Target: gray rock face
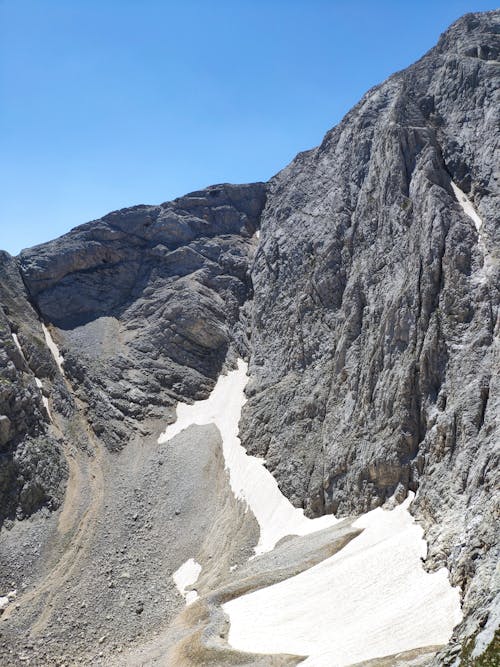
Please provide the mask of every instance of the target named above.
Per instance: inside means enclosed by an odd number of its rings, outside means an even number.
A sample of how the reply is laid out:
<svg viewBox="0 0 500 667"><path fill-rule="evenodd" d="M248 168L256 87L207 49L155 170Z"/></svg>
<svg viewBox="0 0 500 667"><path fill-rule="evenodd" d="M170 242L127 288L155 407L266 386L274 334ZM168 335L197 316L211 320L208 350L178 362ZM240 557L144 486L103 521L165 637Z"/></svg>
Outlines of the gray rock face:
<svg viewBox="0 0 500 667"><path fill-rule="evenodd" d="M156 207L141 206L112 213L97 221L83 225L57 240L22 252L20 262L26 284L43 317L59 327L58 338L65 360L65 369L80 398L89 405L93 430L111 450L121 449L135 429L147 432L147 420L172 418L175 402L207 397L232 347L243 352L247 333L239 325L239 309L252 294L248 266L256 245L254 236L265 198L264 183L243 186L222 185L209 188Z"/></svg>
<svg viewBox="0 0 500 667"><path fill-rule="evenodd" d="M43 505L59 506L67 468L60 450L62 438L51 425L35 377L51 391L51 403L64 424L72 423L81 450L87 445L87 424L96 453L102 442L108 451L94 460L124 466L122 447L155 437L174 416L175 403L206 398L220 372L240 354L250 359L250 379L241 424L241 440L249 452L264 456L285 495L312 516L330 512L343 516L365 512L393 498L398 502L415 491L414 513L427 532L429 569L447 565L453 583L462 587L465 619L452 641L463 643L486 627L492 637L498 538L495 520L498 497L498 340L499 266L498 185L494 171L498 161L497 100L500 11L465 16L451 27L420 61L371 90L315 150L303 153L267 184L214 186L159 206L142 206L121 210L75 229L59 239L22 252L18 260L0 256L0 519L27 516ZM64 379L45 344L38 314L49 325L64 358ZM477 226L457 199L455 186L464 192L483 224ZM450 647L436 664L452 664L461 649ZM11 334L18 334L22 355Z"/></svg>
<svg viewBox="0 0 500 667"><path fill-rule="evenodd" d="M45 345L43 334L37 315L30 304L15 260L6 253L0 254L0 527L6 519L25 518L45 505L55 510L62 501L66 476L66 465L61 452L60 443L48 430L49 416L43 404L41 389L37 386L35 376L41 382L49 383L55 372L53 360ZM17 338L20 350L14 339L13 333Z"/></svg>
<svg viewBox="0 0 500 667"><path fill-rule="evenodd" d="M428 567L448 564L453 583L462 585L466 615L479 606L483 611L468 621L477 631L499 583L494 580L498 543L495 519L498 488L498 341L499 265L498 186L494 173L498 136L497 119L498 63L491 60L498 54L500 13L466 16L449 29L435 48L414 65L371 90L315 150L301 154L271 181L261 224L261 241L252 270L253 285L250 399L243 411L243 443L251 452L264 456L286 495L311 515L334 512L340 516L367 511L395 494L418 491L415 514L423 523L429 543ZM455 198L452 181L466 193L484 223L479 233Z"/></svg>

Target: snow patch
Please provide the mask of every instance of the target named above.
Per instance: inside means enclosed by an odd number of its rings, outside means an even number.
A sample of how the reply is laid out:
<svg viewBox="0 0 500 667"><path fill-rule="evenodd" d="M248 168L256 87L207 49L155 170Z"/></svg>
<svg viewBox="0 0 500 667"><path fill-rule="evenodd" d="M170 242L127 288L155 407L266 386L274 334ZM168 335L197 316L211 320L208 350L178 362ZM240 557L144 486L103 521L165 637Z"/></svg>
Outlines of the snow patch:
<svg viewBox="0 0 500 667"><path fill-rule="evenodd" d="M42 401L50 420L52 421L52 418L50 410L48 398L43 394L43 385L41 380L35 375L35 382L37 386L40 390L42 395ZM12 337L18 349L27 365L28 365L27 361L19 341L18 336L14 333L12 333Z"/></svg>
<svg viewBox="0 0 500 667"><path fill-rule="evenodd" d="M186 588L195 584L202 569L201 565L192 558L191 558L184 563L173 573L172 577L176 586L185 599L188 606L198 598L198 593L194 590L186 591Z"/></svg>
<svg viewBox="0 0 500 667"><path fill-rule="evenodd" d="M257 239L260 239L260 230L256 230L255 235Z"/></svg>
<svg viewBox="0 0 500 667"><path fill-rule="evenodd" d="M305 535L332 525L338 521L331 515L310 519L304 516L303 510L296 508L283 496L273 475L265 468L263 459L248 455L240 443L238 427L242 408L246 400L244 389L248 379L246 363L239 358L237 370L220 376L209 398L189 405L180 403L177 406L177 420L166 429L159 439L158 443L165 443L183 430L194 424L198 425L215 424L221 433L225 463L230 475L230 484L235 497L244 501L253 513L260 527L260 539L255 549L256 555L272 550L278 541L288 535Z"/></svg>
<svg viewBox="0 0 500 667"><path fill-rule="evenodd" d="M4 596L0 596L0 614L4 611L9 604L17 597L17 590L13 590L8 593Z"/></svg>
<svg viewBox="0 0 500 667"><path fill-rule="evenodd" d="M42 395L42 401L48 414L50 419L52 420L52 418L50 410L48 398L43 394L43 386L42 382L39 378L35 376L35 382L37 386L40 390Z"/></svg>
<svg viewBox="0 0 500 667"><path fill-rule="evenodd" d="M425 646L446 644L461 617L459 590L450 586L445 567L434 573L424 572L421 559L426 557L427 548L422 529L414 521L408 510L411 497L406 502L390 511L377 508L358 519L353 525L365 530L333 556L294 577L227 602L223 607L230 619L228 642L233 648L248 652L267 653L285 653L309 656L302 664L308 667L340 667Z"/></svg>
<svg viewBox="0 0 500 667"><path fill-rule="evenodd" d="M26 361L26 359L23 351L18 338L17 334L13 333L11 334L13 339L13 340L23 359Z"/></svg>
<svg viewBox="0 0 500 667"><path fill-rule="evenodd" d="M483 221L477 213L472 204L464 192L452 181L451 184L453 191L458 202L461 206L464 212L473 222L475 226L478 233L479 233L483 225Z"/></svg>
<svg viewBox="0 0 500 667"><path fill-rule="evenodd" d="M476 281L480 283L484 283L488 281L490 275L493 271L495 266L495 260L488 252L484 237L484 227L483 222L465 193L451 180L451 185L456 198L465 214L473 221L478 235L478 247L483 256L483 265L476 275Z"/></svg>
<svg viewBox="0 0 500 667"><path fill-rule="evenodd" d="M63 370L64 359L60 352L49 331L45 324L42 323L42 327L47 345L53 356L59 368L60 372L64 375L64 368Z"/></svg>

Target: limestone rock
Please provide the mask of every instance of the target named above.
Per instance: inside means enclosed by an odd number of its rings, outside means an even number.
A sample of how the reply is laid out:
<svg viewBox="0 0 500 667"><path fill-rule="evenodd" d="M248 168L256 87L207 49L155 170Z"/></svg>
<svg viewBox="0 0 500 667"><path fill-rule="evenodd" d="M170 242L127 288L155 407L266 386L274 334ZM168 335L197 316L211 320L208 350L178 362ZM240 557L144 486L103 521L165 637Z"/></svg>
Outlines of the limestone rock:
<svg viewBox="0 0 500 667"><path fill-rule="evenodd" d="M158 206L141 206L120 210L77 228L57 240L23 251L18 259L0 254L0 416L0 519L28 516L42 506L58 507L67 473L55 427L50 422L37 381L42 377L57 419L81 449L102 442L115 455L129 442L159 435L159 428L174 419L175 403L206 398L221 371L241 355L250 359L250 377L240 429L243 445L252 453L264 457L285 495L312 516L332 512L344 517L402 501L410 490L417 493L412 508L429 541L427 568L449 567L452 583L462 587L465 619L435 664L451 664L478 636L481 647L494 636L495 566L498 560L499 415L498 308L500 298L497 157L500 11L467 15L455 23L421 60L368 92L316 149L300 154L267 184L213 186ZM64 378L45 344L40 319L47 325L64 358ZM143 621L151 605L129 603ZM168 517L185 517L180 509Z"/></svg>
<svg viewBox="0 0 500 667"><path fill-rule="evenodd" d="M428 567L449 566L452 582L463 587L467 633L480 629L499 583L494 579L498 553L498 524L494 520L499 486L499 386L498 338L499 268L498 182L495 178L495 151L498 147L498 62L500 12L467 15L454 24L423 59L369 91L336 128L328 132L319 148L301 154L271 181L261 221L261 240L252 269L254 292L251 316L250 390L242 421L243 444L253 453L264 456L286 496L313 516L331 511L341 516L364 512L383 503L401 488L418 492L413 511L424 526L429 544ZM456 198L453 184L463 191L483 223L479 231Z"/></svg>
<svg viewBox="0 0 500 667"><path fill-rule="evenodd" d="M257 183L252 185L220 185L196 192L161 206L140 206L111 213L100 220L82 225L59 239L22 252L19 260L25 282L43 317L58 327L56 334L64 355L66 372L81 399L90 406L93 430L111 450L120 450L140 423L144 429L146 421L160 417L173 419L175 402L206 397L219 374L232 343L243 352L246 333L239 324L239 309L251 295L249 263L255 248L254 235L265 200L265 185Z"/></svg>
<svg viewBox="0 0 500 667"><path fill-rule="evenodd" d="M56 509L62 501L67 470L58 441L49 430L48 417L43 405L42 393L36 382L36 378L46 377L48 382L56 374L55 365L45 345L42 329L36 313L30 303L15 259L2 252L0 256L0 527L4 520L29 516L44 505Z"/></svg>

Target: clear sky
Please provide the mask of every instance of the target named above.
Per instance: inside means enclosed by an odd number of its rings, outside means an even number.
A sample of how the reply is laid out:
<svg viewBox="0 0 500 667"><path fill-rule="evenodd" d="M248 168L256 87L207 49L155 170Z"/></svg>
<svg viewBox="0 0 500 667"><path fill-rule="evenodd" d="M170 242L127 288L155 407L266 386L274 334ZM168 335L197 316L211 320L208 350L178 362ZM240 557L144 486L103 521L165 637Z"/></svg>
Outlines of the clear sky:
<svg viewBox="0 0 500 667"><path fill-rule="evenodd" d="M140 203L159 203L213 183L266 180L287 164L297 152L317 145L325 134L370 87L416 60L435 43L440 33L463 13L496 8L493 2L475 0L0 0L0 182L0 247L16 255L19 249L57 237L72 227L119 208Z"/></svg>

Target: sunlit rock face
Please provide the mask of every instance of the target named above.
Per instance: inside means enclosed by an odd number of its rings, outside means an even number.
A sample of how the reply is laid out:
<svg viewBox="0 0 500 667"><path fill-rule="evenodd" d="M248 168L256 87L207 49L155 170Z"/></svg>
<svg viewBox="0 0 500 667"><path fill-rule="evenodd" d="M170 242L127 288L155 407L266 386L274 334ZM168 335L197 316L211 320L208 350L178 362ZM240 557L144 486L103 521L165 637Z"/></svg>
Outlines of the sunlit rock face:
<svg viewBox="0 0 500 667"><path fill-rule="evenodd" d="M20 263L24 279L43 318L57 326L67 374L73 380L81 398L91 405L94 429L110 450L121 449L136 429L147 430L146 421L164 416L180 400L206 397L233 347L244 347L247 333L240 323L240 309L253 293L248 268L256 246L255 232L265 199L265 184L213 186L159 206L141 206L112 213L99 220L82 225L59 239L21 252Z"/></svg>
<svg viewBox="0 0 500 667"><path fill-rule="evenodd" d="M498 485L498 354L494 355L499 297L498 238L498 190L494 150L498 146L497 105L500 12L467 15L454 24L420 61L368 92L316 149L302 154L267 184L216 185L165 204L124 209L78 227L57 240L23 251L19 257L0 256L0 520L15 521L62 505L67 476L77 485L67 467L85 453L88 470L78 490L84 500L75 510L84 514L91 489L100 494L103 516L111 514L118 528L136 491L146 456L157 456L158 437L175 419L176 404L206 400L223 372L236 369L239 356L249 365L238 438L249 453L264 458L285 497L296 507L302 526L320 515L348 516L374 511L388 500L399 504L415 492L411 509L428 543L426 566L433 571L446 564L453 584L462 588L465 619L452 640L463 644L483 629L482 646L494 631L495 564L497 560L494 512ZM89 589L107 568L109 534L86 550ZM118 590L104 580L106 615L117 620ZM167 553L160 535L173 535L166 511L157 520L165 523L149 553ZM154 474L147 468L147 499L161 468L155 460ZM197 556L190 545L168 571ZM121 506L111 496L129 473ZM19 630L12 615L10 637L25 636L30 621ZM121 528L120 539L139 525L137 517ZM5 593L12 579L6 566L0 574ZM174 517L184 517L182 508L170 504L161 496ZM135 606L133 620L148 618L143 605ZM89 605L88 628L98 618ZM190 454L187 477L198 460ZM124 559L121 542L112 558ZM274 545L279 526L262 551ZM26 565L12 555L19 571Z"/></svg>
<svg viewBox="0 0 500 667"><path fill-rule="evenodd" d="M419 62L370 91L336 128L327 133L320 147L300 155L271 181L262 218L260 243L252 270L253 288L249 399L243 410L241 441L250 452L264 456L285 494L312 516L331 511L341 516L373 509L395 493L402 499L410 489L418 494L412 509L425 527L430 549L427 563L432 567L447 562L454 582L463 586L467 611L494 597L495 537L494 507L498 476L498 356L494 353L499 296L498 247L498 194L494 153L498 140L496 91L498 87L498 12L466 16L451 27Z"/></svg>

